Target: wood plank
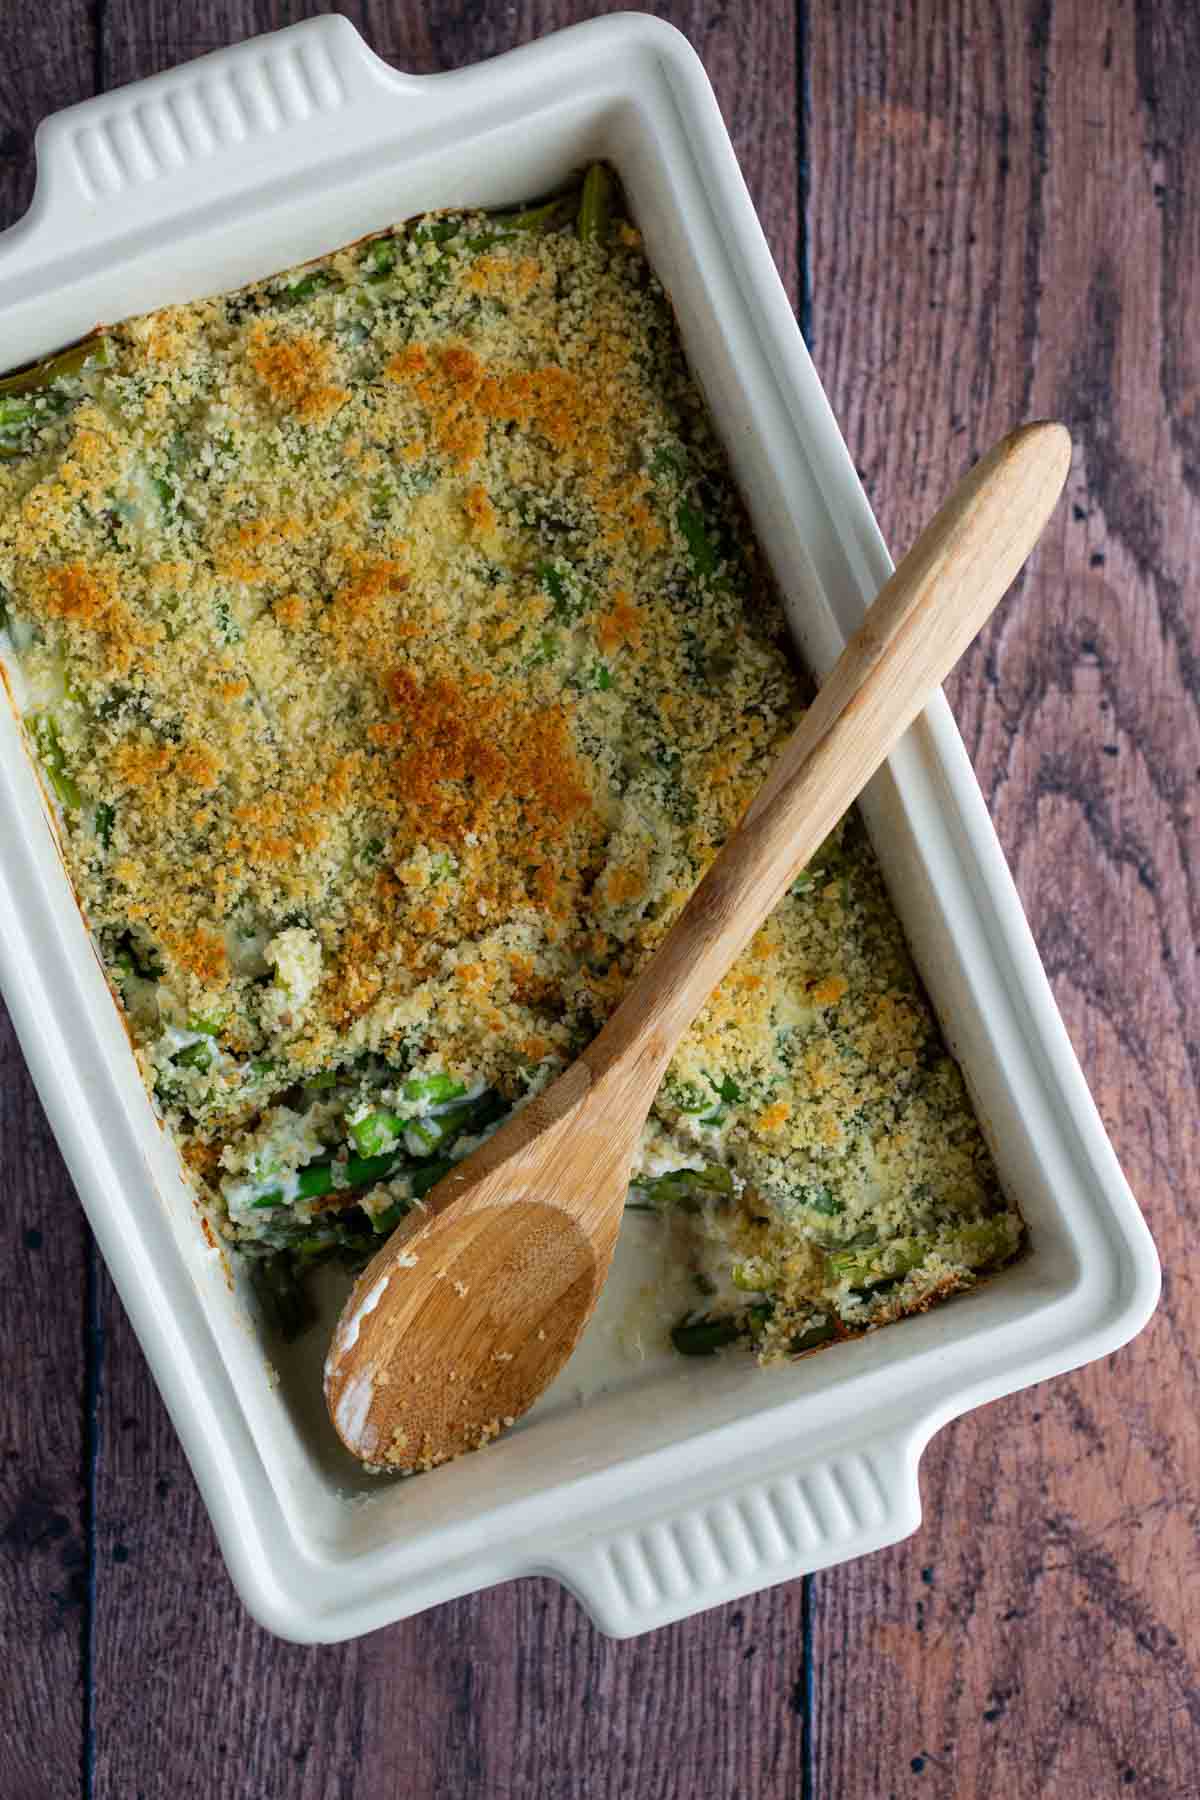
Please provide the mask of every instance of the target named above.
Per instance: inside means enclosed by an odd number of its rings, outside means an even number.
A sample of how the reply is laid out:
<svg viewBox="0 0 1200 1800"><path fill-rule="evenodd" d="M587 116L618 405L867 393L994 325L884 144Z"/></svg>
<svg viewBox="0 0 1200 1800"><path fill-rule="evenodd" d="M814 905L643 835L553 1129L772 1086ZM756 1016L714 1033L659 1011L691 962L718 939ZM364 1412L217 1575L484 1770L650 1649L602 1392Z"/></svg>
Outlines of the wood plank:
<svg viewBox="0 0 1200 1800"><path fill-rule="evenodd" d="M995 1406L943 1433L924 1458L925 1527L907 1546L818 1579L814 1597L815 1793L858 1797L1171 1795L1200 1795L1200 1609L1192 1576L1200 1482L1195 1345L1200 1303L1192 1275L1200 1076L1194 787L1200 767L1200 621L1190 592L1188 550L1199 540L1197 439L1200 347L1192 296L1200 268L1200 201L1195 184L1200 16L1188 0L1147 8L1071 0L1009 8L983 0L922 0L906 9L852 1L811 11L811 229L816 358L894 547L901 550L973 453L1023 415L1059 414L1079 445L1069 499L1028 577L951 685L951 694L1071 1032L1128 1175L1151 1221L1167 1271L1163 1308L1136 1345L1077 1375ZM870 1707L845 1702L868 1676Z"/></svg>
<svg viewBox="0 0 1200 1800"><path fill-rule="evenodd" d="M79 1204L46 1124L7 1016L0 1007L0 1362L6 1373L0 1388L0 1646L7 1647L5 1680L0 1684L0 1793L28 1800L55 1800L79 1785L84 1735L83 1673L88 1632L87 1449L85 1438L85 1300L88 1236Z"/></svg>
<svg viewBox="0 0 1200 1800"><path fill-rule="evenodd" d="M0 1364L6 1375L0 1386L0 1644L5 1650L0 1696L0 1794L24 1800L55 1800L80 1788L84 1757L84 1668L89 1644L88 1451L85 1333L89 1238L82 1212L47 1127L6 1014L0 1006ZM27 210L33 186L32 130L45 113L90 94L94 67L91 8L81 0L55 0L22 18L19 35L10 26L0 67L0 229Z"/></svg>
<svg viewBox="0 0 1200 1800"><path fill-rule="evenodd" d="M523 1582L464 1600L355 1644L313 1651L280 1644L248 1621L230 1589L187 1467L107 1279L100 1290L108 1345L97 1482L96 1800L171 1793L174 1800L240 1800L247 1792L312 1796L527 1794L548 1800L635 1795L641 1800L691 1800L701 1787L728 1799L800 1793L804 1752L802 1591L799 1583L630 1644L612 1644L595 1632L577 1604L550 1581ZM715 13L693 1L657 9L689 32L709 66L790 291L796 294L799 235L794 21L790 3ZM579 0L498 8L358 2L344 7L382 55L418 73L468 62L599 10ZM271 4L108 0L103 62L105 85L125 81L320 8Z"/></svg>
<svg viewBox="0 0 1200 1800"><path fill-rule="evenodd" d="M119 1309L112 1303L97 1545L97 1799L243 1800L247 1794L286 1795L292 1800L373 1800L396 1791L413 1800L453 1795L528 1795L547 1800L692 1800L702 1781L724 1800L799 1795L801 1785L803 1664L800 1583L626 1644L602 1639L570 1596L549 1580L516 1583L462 1600L348 1645L312 1649L283 1644L249 1622L229 1585L207 1520L159 1399Z"/></svg>

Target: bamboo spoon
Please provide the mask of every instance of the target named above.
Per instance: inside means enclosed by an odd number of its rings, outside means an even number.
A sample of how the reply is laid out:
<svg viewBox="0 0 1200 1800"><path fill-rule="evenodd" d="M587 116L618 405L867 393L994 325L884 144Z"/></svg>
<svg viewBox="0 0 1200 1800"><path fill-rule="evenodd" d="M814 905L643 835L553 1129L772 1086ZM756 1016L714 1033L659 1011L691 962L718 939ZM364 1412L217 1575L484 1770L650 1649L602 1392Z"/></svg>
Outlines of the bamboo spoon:
<svg viewBox="0 0 1200 1800"><path fill-rule="evenodd" d="M325 1367L325 1392L333 1423L347 1449L365 1461L407 1469L427 1467L483 1444L527 1409L565 1365L596 1303L610 1266L642 1126L678 1041L747 943L975 636L1032 550L1062 490L1070 459L1070 438L1060 424L1034 422L1005 437L964 479L879 594L749 809L669 933L595 1040L559 1079L446 1176L404 1221L359 1278L340 1319Z"/></svg>

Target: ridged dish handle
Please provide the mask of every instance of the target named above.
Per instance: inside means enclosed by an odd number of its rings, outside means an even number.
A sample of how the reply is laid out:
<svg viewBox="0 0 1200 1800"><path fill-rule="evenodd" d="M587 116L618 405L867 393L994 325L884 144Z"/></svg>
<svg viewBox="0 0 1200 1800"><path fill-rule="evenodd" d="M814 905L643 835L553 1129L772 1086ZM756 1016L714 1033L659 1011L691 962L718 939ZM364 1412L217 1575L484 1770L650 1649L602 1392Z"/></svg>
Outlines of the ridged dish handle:
<svg viewBox="0 0 1200 1800"><path fill-rule="evenodd" d="M276 177L295 182L309 169L370 144L384 126L396 127L398 99L412 100L423 85L418 78L394 72L369 49L347 18L328 14L206 56L122 90L96 97L47 118L36 135L38 183L28 225L53 224L55 240L79 250L95 239L112 240L115 208L123 231L138 232L205 203L206 190L220 193L223 204L240 187L261 187ZM17 248L20 227L0 244L0 257Z"/></svg>
<svg viewBox="0 0 1200 1800"><path fill-rule="evenodd" d="M540 1562L539 1571L559 1578L578 1598L600 1629L616 1638L634 1635L764 1588L873 1551L911 1535L921 1520L917 1462L928 1432L911 1425L858 1449L763 1477L725 1494L609 1534L598 1534L555 1551Z"/></svg>

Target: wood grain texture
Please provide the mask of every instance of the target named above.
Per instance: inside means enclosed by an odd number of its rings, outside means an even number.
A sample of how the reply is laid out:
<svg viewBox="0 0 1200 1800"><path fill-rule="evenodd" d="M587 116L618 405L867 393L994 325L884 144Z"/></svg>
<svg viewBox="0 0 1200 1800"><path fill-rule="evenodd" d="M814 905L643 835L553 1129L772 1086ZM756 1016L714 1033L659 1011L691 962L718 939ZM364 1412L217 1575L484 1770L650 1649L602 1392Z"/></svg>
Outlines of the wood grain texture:
<svg viewBox="0 0 1200 1800"><path fill-rule="evenodd" d="M1031 413L1064 417L1078 444L1068 500L1025 581L950 686L953 700L1074 1041L1167 1267L1163 1309L1135 1345L1097 1366L964 1420L935 1440L923 1463L926 1527L907 1546L818 1579L814 1603L815 1793L859 1797L993 1793L1064 1800L1129 1792L1183 1799L1200 1793L1200 1648L1194 1578L1200 1495L1194 1258L1200 1033L1195 791L1200 771L1200 618L1187 568L1200 532L1197 502L1198 335L1191 298L1200 268L1200 195L1195 181L1200 18L1194 6L928 0L904 9L851 0L811 10L811 236L817 362L894 546L908 542L929 500L992 435ZM844 1696L869 1668L870 1722Z"/></svg>
<svg viewBox="0 0 1200 1800"><path fill-rule="evenodd" d="M1068 503L1027 578L950 691L1080 1055L1167 1264L1164 1306L1138 1343L1100 1365L957 1423L934 1440L922 1466L926 1524L907 1546L624 1645L606 1642L553 1583L513 1583L346 1646L312 1651L279 1644L248 1622L232 1594L186 1465L106 1276L95 1288L107 1343L92 1416L85 1233L11 1040L0 1038L0 1347L7 1375L0 1401L0 1800L202 1800L528 1796L530 1800L883 1800L884 1795L1073 1800L1129 1793L1197 1800L1200 1699L1194 1571L1200 1502L1194 1192L1199 1058L1195 788L1200 776L1200 631L1188 550L1200 540L1200 333L1193 296L1200 264L1198 13L1190 0L921 0L887 9L861 0L753 1L726 7L684 0L656 9L686 29L709 65L754 197L794 299L811 285L816 359L894 548L902 550L977 449L1031 412L1065 416L1080 445ZM10 3L0 64L0 206L15 217L31 190L30 129L42 113L83 95L321 9L274 0L48 0L35 10ZM454 66L603 9L568 0L344 0L378 51L415 72ZM797 210L806 151L808 208Z"/></svg>
<svg viewBox="0 0 1200 1800"><path fill-rule="evenodd" d="M47 1800L75 1791L83 1761L84 1681L89 1621L87 1370L85 1344L88 1238L75 1195L38 1103L6 1015L0 1009L0 1350L6 1373L0 1388L0 1645L5 1675L0 1687L0 1796Z"/></svg>
<svg viewBox="0 0 1200 1800"><path fill-rule="evenodd" d="M105 1404L112 1418L100 1471L104 1500L97 1551L98 1590L96 1800L382 1800L508 1800L695 1800L700 1778L722 1800L799 1799L802 1789L803 1659L800 1585L774 1591L623 1645L601 1638L571 1596L549 1580L524 1581L456 1602L348 1645L310 1649L282 1644L249 1622L230 1587L206 1517L123 1313L114 1308Z"/></svg>
<svg viewBox="0 0 1200 1800"><path fill-rule="evenodd" d="M76 1791L82 1779L86 1730L85 1673L89 1655L90 1398L88 1317L90 1240L74 1194L30 1082L8 1018L0 1006L0 1367L0 1653L0 1800L53 1800ZM0 228L24 213L33 187L32 131L45 112L90 94L95 69L90 7L64 3L55 15L29 15L14 43L10 24L0 58Z"/></svg>

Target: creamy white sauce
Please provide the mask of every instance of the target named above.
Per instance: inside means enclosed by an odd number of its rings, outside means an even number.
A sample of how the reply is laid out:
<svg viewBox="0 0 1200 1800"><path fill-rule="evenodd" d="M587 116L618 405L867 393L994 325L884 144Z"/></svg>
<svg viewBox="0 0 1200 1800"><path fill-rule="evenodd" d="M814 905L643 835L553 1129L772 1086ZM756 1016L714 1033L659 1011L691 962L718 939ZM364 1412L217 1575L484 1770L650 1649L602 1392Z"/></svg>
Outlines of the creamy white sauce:
<svg viewBox="0 0 1200 1800"><path fill-rule="evenodd" d="M340 1436L354 1445L358 1454L367 1456L375 1450L378 1440L378 1432L366 1433L366 1427L374 1392L372 1371L368 1370L346 1383L334 1409L334 1417Z"/></svg>
<svg viewBox="0 0 1200 1800"><path fill-rule="evenodd" d="M390 1272L380 1277L350 1317L342 1323L338 1333L338 1353L344 1354L350 1351L357 1342L362 1322L377 1306L388 1284Z"/></svg>

